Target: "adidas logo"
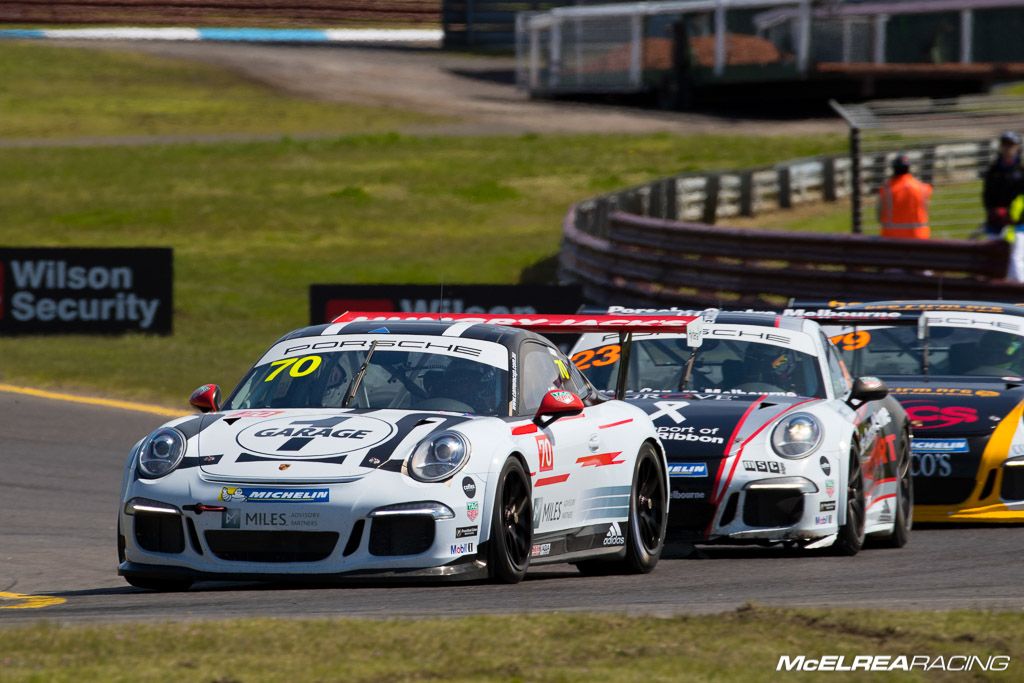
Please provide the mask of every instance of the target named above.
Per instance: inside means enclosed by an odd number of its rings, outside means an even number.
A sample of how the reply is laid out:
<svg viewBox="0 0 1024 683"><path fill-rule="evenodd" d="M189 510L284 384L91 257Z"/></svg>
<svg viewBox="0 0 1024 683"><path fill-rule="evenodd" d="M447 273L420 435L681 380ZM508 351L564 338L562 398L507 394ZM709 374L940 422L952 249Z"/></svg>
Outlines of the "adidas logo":
<svg viewBox="0 0 1024 683"><path fill-rule="evenodd" d="M603 541L603 545L608 546L623 545L625 541L622 535L620 527L618 522L613 522L610 527Z"/></svg>
<svg viewBox="0 0 1024 683"><path fill-rule="evenodd" d="M887 500L883 502L883 506L882 513L884 514L888 514L892 511L889 505L888 500Z"/></svg>

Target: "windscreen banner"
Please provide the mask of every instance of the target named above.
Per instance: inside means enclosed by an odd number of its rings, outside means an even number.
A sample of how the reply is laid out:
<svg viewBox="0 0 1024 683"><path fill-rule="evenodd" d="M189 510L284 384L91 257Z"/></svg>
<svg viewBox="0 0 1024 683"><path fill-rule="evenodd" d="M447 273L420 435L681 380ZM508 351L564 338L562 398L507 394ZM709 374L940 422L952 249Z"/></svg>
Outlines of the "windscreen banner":
<svg viewBox="0 0 1024 683"><path fill-rule="evenodd" d="M0 248L0 335L37 334L108 334L137 333L168 334L172 332L173 304L173 250L169 248Z"/></svg>

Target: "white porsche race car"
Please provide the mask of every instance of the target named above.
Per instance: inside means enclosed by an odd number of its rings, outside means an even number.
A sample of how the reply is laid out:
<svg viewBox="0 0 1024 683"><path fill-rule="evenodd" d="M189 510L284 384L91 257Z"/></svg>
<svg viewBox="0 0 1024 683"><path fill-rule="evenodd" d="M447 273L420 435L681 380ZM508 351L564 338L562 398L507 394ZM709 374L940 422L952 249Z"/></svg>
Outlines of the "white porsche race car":
<svg viewBox="0 0 1024 683"><path fill-rule="evenodd" d="M667 538L692 543L785 543L810 548L830 547L842 554L858 553L867 535L877 535L896 547L905 544L912 522L913 491L910 470L910 432L906 414L881 381L871 377L850 381L838 352L816 322L776 315L707 311L699 333L636 333L628 345L617 334L585 333L572 350L571 359L600 391L617 391L652 417L668 456L672 505ZM616 312L638 313L636 309L612 309Z"/></svg>
<svg viewBox="0 0 1024 683"><path fill-rule="evenodd" d="M530 331L469 321L345 322L367 317L352 313L343 321L297 330L279 340L259 359L222 406L216 385L201 386L189 401L206 414L169 421L132 448L124 473L118 522L119 572L131 585L158 590L182 590L201 580L257 580L359 576L423 576L521 581L530 563L573 562L584 572L648 572L660 558L668 515L668 485L665 458L653 424L642 410L623 401L605 400L550 341ZM506 322L528 327L586 331L598 322L554 317ZM679 318L660 328L648 318L635 322L640 328L683 329Z"/></svg>

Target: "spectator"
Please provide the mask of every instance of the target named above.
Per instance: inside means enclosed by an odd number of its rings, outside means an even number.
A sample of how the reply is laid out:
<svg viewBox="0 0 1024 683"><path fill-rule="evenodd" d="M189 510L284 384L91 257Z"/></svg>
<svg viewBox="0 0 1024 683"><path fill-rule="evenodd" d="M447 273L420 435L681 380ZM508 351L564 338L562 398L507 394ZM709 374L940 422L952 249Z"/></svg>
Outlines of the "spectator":
<svg viewBox="0 0 1024 683"><path fill-rule="evenodd" d="M1020 152L1021 148L1021 138L1015 131L1006 131L1000 135L998 156L988 169L984 177L983 201L986 212L985 233L992 237L998 237L1010 221L1008 213L1011 202L1024 191L1024 170L1021 166Z"/></svg>
<svg viewBox="0 0 1024 683"><path fill-rule="evenodd" d="M915 178L910 172L910 161L906 154L898 154L892 163L892 176L879 190L878 217L881 227L881 236L889 238L920 239L930 239L930 231L928 213L928 203L932 194L932 186Z"/></svg>

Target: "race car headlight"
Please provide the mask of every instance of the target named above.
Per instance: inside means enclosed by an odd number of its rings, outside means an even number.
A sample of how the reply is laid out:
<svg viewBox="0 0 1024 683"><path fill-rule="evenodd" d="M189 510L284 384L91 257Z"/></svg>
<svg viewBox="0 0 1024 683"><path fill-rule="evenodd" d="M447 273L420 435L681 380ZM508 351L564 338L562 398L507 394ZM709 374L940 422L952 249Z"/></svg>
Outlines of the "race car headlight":
<svg viewBox="0 0 1024 683"><path fill-rule="evenodd" d="M452 431L444 431L421 442L416 448L409 462L408 471L413 478L421 481L430 482L440 481L448 478L457 472L469 458L470 450L469 443L462 434Z"/></svg>
<svg viewBox="0 0 1024 683"><path fill-rule="evenodd" d="M792 459L803 458L811 453L820 445L822 438L822 432L820 424L814 416L806 413L797 413L782 420L775 428L772 434L772 446L776 453L783 457Z"/></svg>
<svg viewBox="0 0 1024 683"><path fill-rule="evenodd" d="M151 434L143 443L139 451L138 462L138 470L141 477L148 478L156 478L164 476L174 470L180 463L183 457L185 449L185 438L178 430L171 428L161 428Z"/></svg>

